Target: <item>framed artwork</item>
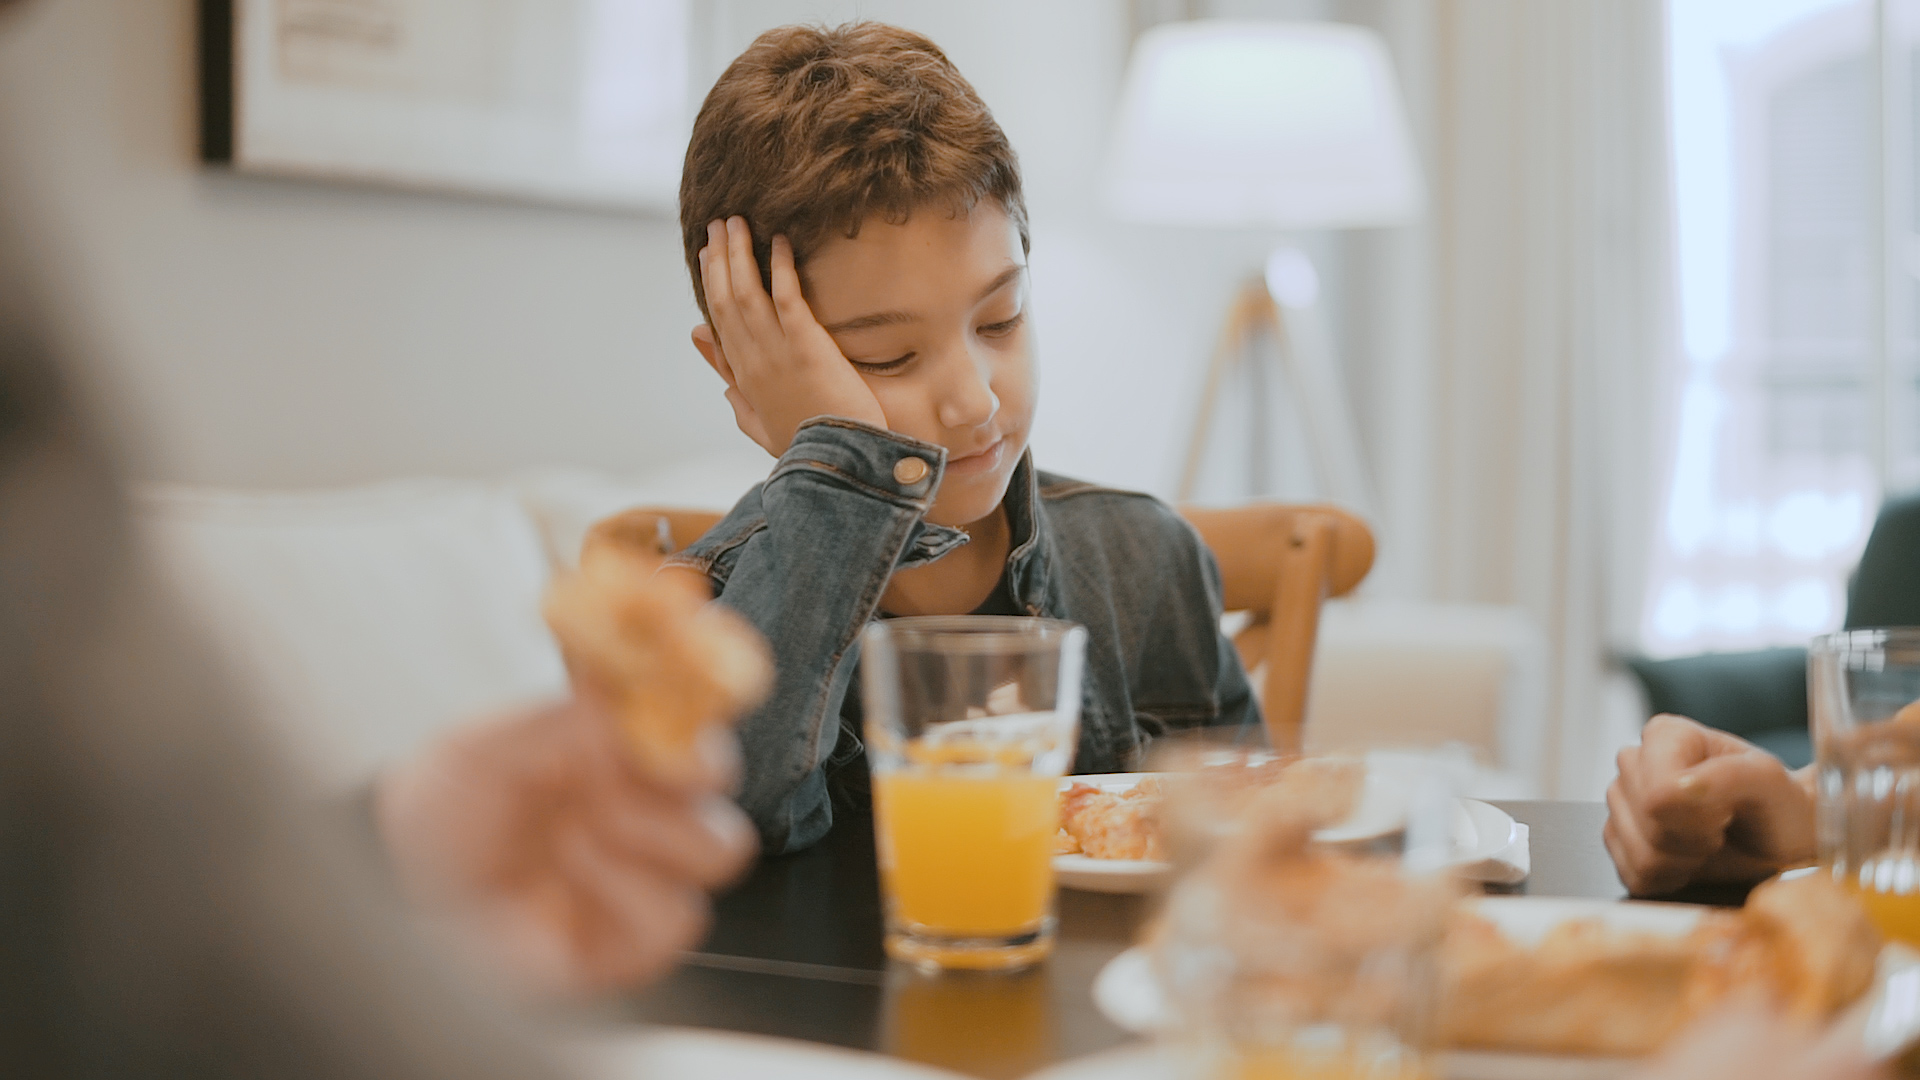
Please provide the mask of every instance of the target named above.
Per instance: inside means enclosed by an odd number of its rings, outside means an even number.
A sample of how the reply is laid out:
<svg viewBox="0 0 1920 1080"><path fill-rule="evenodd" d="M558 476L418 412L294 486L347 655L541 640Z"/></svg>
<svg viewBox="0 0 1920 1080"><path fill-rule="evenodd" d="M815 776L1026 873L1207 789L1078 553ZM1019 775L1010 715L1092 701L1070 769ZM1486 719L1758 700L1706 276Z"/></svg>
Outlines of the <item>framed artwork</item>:
<svg viewBox="0 0 1920 1080"><path fill-rule="evenodd" d="M689 118L689 0L200 0L202 159L248 173L366 182L622 209L660 210L674 207Z"/></svg>

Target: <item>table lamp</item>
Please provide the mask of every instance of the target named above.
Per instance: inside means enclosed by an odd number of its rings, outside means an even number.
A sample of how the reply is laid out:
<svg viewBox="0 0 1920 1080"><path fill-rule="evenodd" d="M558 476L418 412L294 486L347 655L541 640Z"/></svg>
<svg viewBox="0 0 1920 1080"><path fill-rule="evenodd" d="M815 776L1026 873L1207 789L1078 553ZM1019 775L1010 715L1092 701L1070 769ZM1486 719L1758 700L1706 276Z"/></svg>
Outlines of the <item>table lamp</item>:
<svg viewBox="0 0 1920 1080"><path fill-rule="evenodd" d="M1107 205L1122 219L1147 223L1294 230L1383 226L1408 223L1422 211L1423 184L1389 59L1379 37L1361 27L1336 23L1199 20L1162 24L1142 34L1135 46L1120 99L1108 172ZM1260 363L1252 344L1264 333L1278 341L1324 495L1366 516L1374 513L1372 489L1318 299L1318 278L1310 259L1296 247L1282 246L1270 256L1263 275L1241 288L1212 359L1178 489L1182 501L1192 497L1224 377L1237 365ZM1255 446L1263 444L1268 401L1254 406Z"/></svg>

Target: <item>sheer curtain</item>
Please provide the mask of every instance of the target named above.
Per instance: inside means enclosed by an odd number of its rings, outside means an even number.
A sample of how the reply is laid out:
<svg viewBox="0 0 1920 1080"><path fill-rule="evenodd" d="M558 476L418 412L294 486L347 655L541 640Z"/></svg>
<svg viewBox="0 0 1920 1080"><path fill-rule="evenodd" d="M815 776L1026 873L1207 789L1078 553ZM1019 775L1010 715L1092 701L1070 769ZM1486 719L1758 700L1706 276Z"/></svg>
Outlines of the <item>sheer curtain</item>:
<svg viewBox="0 0 1920 1080"><path fill-rule="evenodd" d="M1380 6L1377 21L1396 49L1430 169L1432 202L1425 226L1364 242L1357 321L1373 327L1370 426L1384 503L1382 590L1425 599L1516 604L1536 619L1552 641L1551 702L1543 723L1549 794L1596 798L1611 772L1612 751L1636 732L1631 692L1608 663L1612 651L1633 641L1639 619L1653 474L1653 381L1672 345L1663 11L1661 0L1433 0Z"/></svg>

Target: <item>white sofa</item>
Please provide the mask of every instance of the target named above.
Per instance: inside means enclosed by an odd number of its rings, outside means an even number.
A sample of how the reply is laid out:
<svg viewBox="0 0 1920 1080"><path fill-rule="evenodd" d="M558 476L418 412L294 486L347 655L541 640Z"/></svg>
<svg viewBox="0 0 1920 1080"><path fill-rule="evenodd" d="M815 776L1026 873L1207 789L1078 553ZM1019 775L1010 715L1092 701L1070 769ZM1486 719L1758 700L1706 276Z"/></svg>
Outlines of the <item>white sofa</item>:
<svg viewBox="0 0 1920 1080"><path fill-rule="evenodd" d="M399 480L339 490L279 492L162 488L141 493L138 514L160 562L230 661L257 712L272 723L324 787L348 785L459 720L564 692L564 670L539 615L539 599L550 573L573 562L586 527L608 513L642 504L723 509L766 472L765 458L722 454L634 478L560 470L515 475L498 481L434 479ZM1536 788L1540 762L1534 720L1544 703L1544 647L1526 621L1508 609L1399 605L1362 601L1330 604L1324 623L1307 726L1310 744L1322 748L1394 745L1455 748L1464 788L1488 795L1525 795Z"/></svg>

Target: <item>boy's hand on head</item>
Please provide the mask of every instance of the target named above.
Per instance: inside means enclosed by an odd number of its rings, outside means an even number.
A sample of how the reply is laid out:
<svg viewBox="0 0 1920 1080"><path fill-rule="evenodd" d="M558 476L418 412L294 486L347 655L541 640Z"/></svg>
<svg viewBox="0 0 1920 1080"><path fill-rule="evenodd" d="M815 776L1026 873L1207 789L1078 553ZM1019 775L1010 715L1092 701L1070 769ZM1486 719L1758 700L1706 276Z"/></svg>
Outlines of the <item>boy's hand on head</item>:
<svg viewBox="0 0 1920 1080"><path fill-rule="evenodd" d="M1606 791L1609 815L1603 838L1624 884L1635 896L1662 895L1694 882L1753 882L1814 857L1814 814L1811 790L1773 755L1737 737L1678 716L1661 715L1647 722L1640 745L1626 748L1618 755L1618 775Z"/></svg>
<svg viewBox="0 0 1920 1080"><path fill-rule="evenodd" d="M699 255L710 322L694 329L694 343L728 385L726 395L742 431L776 457L784 453L801 423L816 416L833 415L885 428L888 422L875 396L812 313L803 294L787 238L773 237L771 262L772 296L762 285L747 222L738 216L708 224L708 242Z"/></svg>

